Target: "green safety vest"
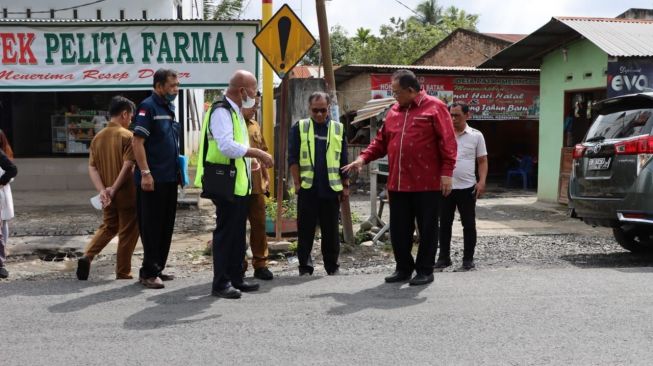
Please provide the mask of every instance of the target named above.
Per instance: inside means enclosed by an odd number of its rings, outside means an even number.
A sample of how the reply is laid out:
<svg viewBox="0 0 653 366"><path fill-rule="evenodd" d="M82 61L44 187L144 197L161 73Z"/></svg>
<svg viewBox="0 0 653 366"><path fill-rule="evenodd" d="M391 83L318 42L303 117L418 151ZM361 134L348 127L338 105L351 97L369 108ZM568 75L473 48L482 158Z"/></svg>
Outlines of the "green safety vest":
<svg viewBox="0 0 653 366"><path fill-rule="evenodd" d="M216 140L209 135L210 118L214 110L218 108L225 108L230 111L233 129L233 136L235 142L248 146L249 144L249 138L246 126L241 122L237 113L231 106L227 100L215 102L210 108L210 112L205 114L201 133L199 153L198 154L198 163L196 175L194 183L196 187L202 187L203 166L203 159L205 146L205 140L208 140L208 149L206 157L207 162L222 164L230 164L230 159L219 150ZM251 186L246 164L245 158L235 159L235 166L237 171L234 192L235 196L248 196L251 192ZM205 139L206 135L209 139Z"/></svg>
<svg viewBox="0 0 653 366"><path fill-rule="evenodd" d="M299 120L300 144L299 163L301 182L301 188L305 189L309 189L313 186L314 174L315 148L315 138L313 124L311 119ZM332 190L338 192L343 190L342 182L340 174L340 157L342 149L342 143L344 131L343 124L337 121L331 120L328 127L326 161L329 184Z"/></svg>

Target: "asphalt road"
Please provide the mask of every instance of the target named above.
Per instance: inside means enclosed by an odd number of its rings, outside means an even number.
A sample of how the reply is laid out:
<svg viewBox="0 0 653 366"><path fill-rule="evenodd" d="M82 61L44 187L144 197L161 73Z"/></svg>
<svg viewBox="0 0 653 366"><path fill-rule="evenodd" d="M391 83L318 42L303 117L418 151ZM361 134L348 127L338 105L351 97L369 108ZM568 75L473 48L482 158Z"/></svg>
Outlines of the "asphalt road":
<svg viewBox="0 0 653 366"><path fill-rule="evenodd" d="M238 300L226 300L209 297L210 273L205 273L167 283L165 290L147 290L132 281L79 282L74 280L18 281L0 284L0 316L1 365L263 365L599 365L649 365L653 359L653 269L648 267L612 268L572 268L543 269L518 268L439 273L431 286L416 287L383 283L383 274L349 275L330 277L282 277L262 284L262 290Z"/></svg>

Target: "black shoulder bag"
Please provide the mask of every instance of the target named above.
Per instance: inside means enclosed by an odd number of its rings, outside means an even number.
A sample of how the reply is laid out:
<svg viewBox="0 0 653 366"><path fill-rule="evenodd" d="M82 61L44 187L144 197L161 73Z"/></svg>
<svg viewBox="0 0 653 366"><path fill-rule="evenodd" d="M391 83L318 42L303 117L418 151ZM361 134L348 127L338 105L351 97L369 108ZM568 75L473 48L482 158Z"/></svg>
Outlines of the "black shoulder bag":
<svg viewBox="0 0 653 366"><path fill-rule="evenodd" d="M208 133L210 130L210 118L204 137L203 166L202 187L202 192L199 197L215 200L225 200L230 202L234 200L234 193L237 171L235 164L235 159L230 159L230 164L220 164L207 162L206 158L209 146ZM212 108L211 111L212 113L215 108Z"/></svg>

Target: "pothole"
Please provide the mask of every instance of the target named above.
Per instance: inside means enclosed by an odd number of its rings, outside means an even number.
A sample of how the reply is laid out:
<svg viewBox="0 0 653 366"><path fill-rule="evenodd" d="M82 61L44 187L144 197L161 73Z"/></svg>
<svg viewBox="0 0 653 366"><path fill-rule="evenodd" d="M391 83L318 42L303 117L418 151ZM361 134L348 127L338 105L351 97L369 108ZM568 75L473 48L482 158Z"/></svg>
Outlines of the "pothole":
<svg viewBox="0 0 653 366"><path fill-rule="evenodd" d="M59 248L55 249L39 249L35 250L34 254L39 257L42 261L46 261L50 262L55 261L55 262L64 261L66 258L71 259L76 259L82 256L83 252L75 249L67 248Z"/></svg>

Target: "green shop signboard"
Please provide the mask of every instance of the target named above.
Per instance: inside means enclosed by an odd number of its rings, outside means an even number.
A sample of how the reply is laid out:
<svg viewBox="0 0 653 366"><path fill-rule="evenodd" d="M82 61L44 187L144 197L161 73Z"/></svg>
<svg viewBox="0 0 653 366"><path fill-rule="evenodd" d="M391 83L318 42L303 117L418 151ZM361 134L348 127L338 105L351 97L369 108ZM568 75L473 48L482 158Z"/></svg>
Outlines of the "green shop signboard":
<svg viewBox="0 0 653 366"><path fill-rule="evenodd" d="M258 74L258 55L252 41L258 30L258 22L230 22L221 24L216 22L159 22L131 23L124 22L103 24L96 22L81 23L73 25L60 23L20 25L0 22L0 91L75 90L92 90L151 89L153 72L160 68L171 68L177 70L182 87L193 88L215 88L224 87L235 70L244 69Z"/></svg>

